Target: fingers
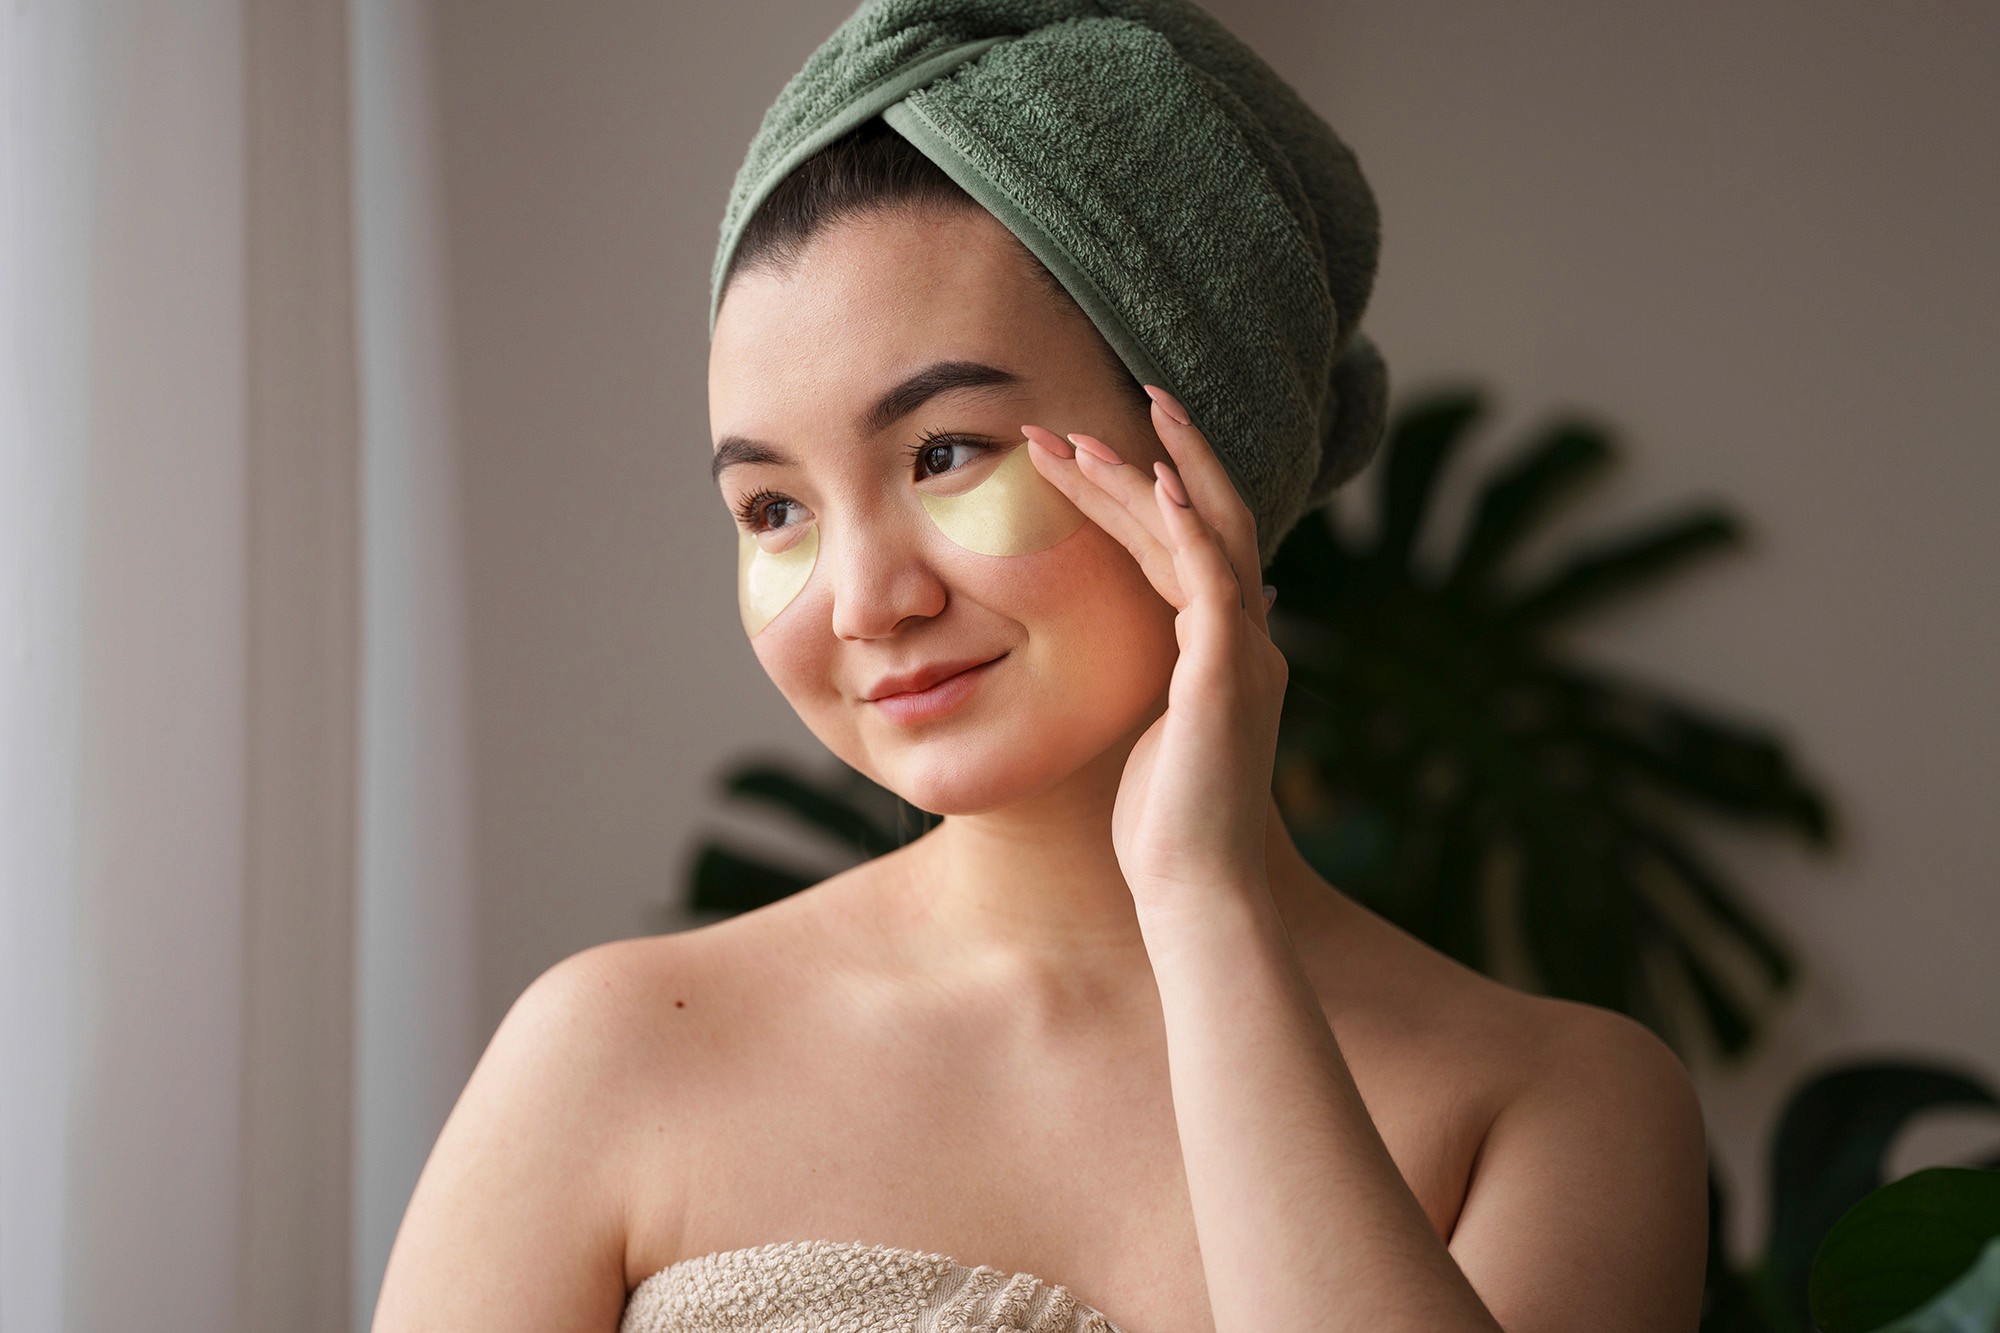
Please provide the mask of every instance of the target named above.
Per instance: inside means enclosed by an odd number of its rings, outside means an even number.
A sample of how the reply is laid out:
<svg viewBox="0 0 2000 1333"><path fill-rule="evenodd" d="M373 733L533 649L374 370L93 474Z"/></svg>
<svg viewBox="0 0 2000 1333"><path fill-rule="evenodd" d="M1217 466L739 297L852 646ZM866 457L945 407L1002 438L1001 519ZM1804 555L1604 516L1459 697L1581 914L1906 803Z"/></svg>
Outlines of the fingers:
<svg viewBox="0 0 2000 1333"><path fill-rule="evenodd" d="M1241 614L1268 636L1267 611L1271 601L1261 593L1246 598L1238 570L1219 534L1196 510L1182 480L1169 463L1155 462L1155 507L1169 533L1171 549L1181 585L1190 598L1189 605L1210 614Z"/></svg>
<svg viewBox="0 0 2000 1333"><path fill-rule="evenodd" d="M1137 471L1129 466L1103 463L1086 448L1080 451L1040 426L1022 425L1022 432L1029 442L1038 470L1067 496L1084 514L1125 545L1164 599L1177 608L1185 604L1172 556L1163 538L1166 534L1148 500L1144 509L1131 501L1126 481ZM1137 487L1142 494L1152 488L1141 481ZM1098 447L1109 452L1109 447L1094 441ZM1079 464L1079 453L1086 461Z"/></svg>
<svg viewBox="0 0 2000 1333"><path fill-rule="evenodd" d="M1123 461L1115 449L1097 437L1079 432L1068 435L1068 444L1040 426L1024 425L1022 431L1040 455L1037 466L1087 514L1128 547L1163 597L1179 609L1190 605L1193 595L1182 580L1170 515L1159 507L1154 477ZM1172 396L1147 385L1154 398L1153 421L1174 464L1171 469L1198 531L1227 566L1236 588L1234 600L1255 625L1267 631L1268 598L1263 597L1254 519L1203 434L1167 408ZM1183 459L1208 480L1196 492L1181 471Z"/></svg>
<svg viewBox="0 0 2000 1333"><path fill-rule="evenodd" d="M1127 463L1112 446L1095 436L1079 432L1067 437L1077 450L1078 462L1084 476L1122 504L1164 550L1167 544L1167 531L1152 502L1153 478L1149 473Z"/></svg>
<svg viewBox="0 0 2000 1333"><path fill-rule="evenodd" d="M1261 587L1261 562L1254 518L1203 432L1192 424L1185 409L1174 396L1158 386L1149 384L1142 386L1153 400L1152 421L1194 508L1218 534L1246 591Z"/></svg>

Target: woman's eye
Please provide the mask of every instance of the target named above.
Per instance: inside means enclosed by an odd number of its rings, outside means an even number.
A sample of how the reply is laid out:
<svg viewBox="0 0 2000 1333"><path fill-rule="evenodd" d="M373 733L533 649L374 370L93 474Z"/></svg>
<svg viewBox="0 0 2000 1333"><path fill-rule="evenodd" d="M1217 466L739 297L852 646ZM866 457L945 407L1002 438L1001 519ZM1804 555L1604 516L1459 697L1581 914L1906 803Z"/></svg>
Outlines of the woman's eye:
<svg viewBox="0 0 2000 1333"><path fill-rule="evenodd" d="M977 454L991 451L994 446L959 436L931 432L922 437L909 451L920 477L930 477L942 475L958 469L950 465L951 451L955 449L965 449Z"/></svg>
<svg viewBox="0 0 2000 1333"><path fill-rule="evenodd" d="M766 490L757 492L744 498L736 507L735 513L739 523L753 533L780 528L788 524L767 522L767 517L773 510L781 510L787 506L796 506L796 502L788 498Z"/></svg>

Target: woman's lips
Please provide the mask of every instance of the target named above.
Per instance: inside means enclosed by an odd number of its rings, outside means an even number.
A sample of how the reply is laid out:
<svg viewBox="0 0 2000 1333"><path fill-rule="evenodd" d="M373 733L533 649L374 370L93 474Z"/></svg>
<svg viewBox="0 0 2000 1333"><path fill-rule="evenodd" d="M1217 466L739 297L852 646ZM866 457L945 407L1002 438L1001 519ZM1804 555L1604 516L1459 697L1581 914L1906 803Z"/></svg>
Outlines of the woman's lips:
<svg viewBox="0 0 2000 1333"><path fill-rule="evenodd" d="M1006 657L1002 656L944 679L923 690L880 697L869 702L892 721L907 723L925 721L944 715L957 707L976 690L980 682Z"/></svg>

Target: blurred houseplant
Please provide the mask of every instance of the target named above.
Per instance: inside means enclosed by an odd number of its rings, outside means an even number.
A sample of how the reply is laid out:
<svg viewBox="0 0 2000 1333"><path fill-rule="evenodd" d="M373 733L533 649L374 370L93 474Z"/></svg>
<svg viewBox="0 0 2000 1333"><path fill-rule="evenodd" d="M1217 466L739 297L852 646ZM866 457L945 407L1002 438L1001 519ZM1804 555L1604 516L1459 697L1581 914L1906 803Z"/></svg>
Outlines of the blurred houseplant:
<svg viewBox="0 0 2000 1333"><path fill-rule="evenodd" d="M2000 1233L2000 1154L1962 1168L1931 1168L1888 1183L1885 1162L1895 1138L1919 1115L1943 1109L2000 1110L1994 1090L1969 1071L1942 1064L1871 1059L1834 1065L1808 1078L1788 1100L1775 1129L1769 1153L1769 1220L1763 1251L1750 1268L1739 1272L1728 1258L1727 1199L1711 1168L1708 1278L1702 1326L1704 1333L1872 1333L1958 1284L1949 1300L1970 1322L1941 1322L1941 1312L1926 1314L1907 1333L2000 1329L2000 1259L1983 1253Z"/></svg>
<svg viewBox="0 0 2000 1333"><path fill-rule="evenodd" d="M2000 1328L2000 1169L1939 1167L1919 1171L1872 1192L1839 1220L1820 1247L1811 1272L1810 1301L1814 1327L1826 1333L1989 1333Z"/></svg>
<svg viewBox="0 0 2000 1333"><path fill-rule="evenodd" d="M1671 977L1683 981L1709 1038L1729 1058L1741 1054L1755 1037L1756 1011L1725 982L1714 941L1739 946L1775 993L1794 983L1793 956L1688 839L1694 811L1832 844L1833 814L1771 734L1703 712L1661 690L1564 657L1550 642L1558 632L1741 538L1738 521L1716 506L1697 506L1568 552L1536 577L1508 578L1508 564L1564 498L1615 458L1607 432L1579 419L1551 423L1482 482L1449 562L1432 570L1419 558L1419 540L1442 476L1485 408L1475 391L1435 392L1398 414L1376 471L1376 536L1366 544L1340 533L1332 506L1300 523L1267 573L1286 612L1274 632L1293 666L1276 781L1279 800L1299 848L1331 882L1461 962L1494 973L1499 957L1488 924L1512 928L1533 975L1509 978L1547 993L1628 1013L1683 1046L1672 1020Z"/></svg>

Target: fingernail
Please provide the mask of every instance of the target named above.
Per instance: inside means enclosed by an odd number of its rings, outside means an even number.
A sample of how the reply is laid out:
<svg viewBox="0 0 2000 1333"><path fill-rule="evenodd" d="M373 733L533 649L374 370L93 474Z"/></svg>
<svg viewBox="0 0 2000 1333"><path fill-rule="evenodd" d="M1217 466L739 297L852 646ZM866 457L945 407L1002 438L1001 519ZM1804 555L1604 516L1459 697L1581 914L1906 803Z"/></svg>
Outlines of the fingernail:
<svg viewBox="0 0 2000 1333"><path fill-rule="evenodd" d="M1088 435L1074 433L1067 436L1068 440L1078 448L1106 463L1116 465L1124 462L1109 445Z"/></svg>
<svg viewBox="0 0 2000 1333"><path fill-rule="evenodd" d="M1185 425L1191 424L1190 417L1186 410L1174 396L1159 387L1148 384L1142 386L1154 402L1158 404L1167 415L1180 424Z"/></svg>
<svg viewBox="0 0 2000 1333"><path fill-rule="evenodd" d="M1155 475L1170 499L1182 508L1191 508L1191 501L1184 489L1181 481L1171 467L1162 460L1154 464Z"/></svg>
<svg viewBox="0 0 2000 1333"><path fill-rule="evenodd" d="M1262 589L1266 610L1269 610L1274 603L1277 595L1277 588L1273 585L1263 585Z"/></svg>
<svg viewBox="0 0 2000 1333"><path fill-rule="evenodd" d="M1057 457L1067 459L1074 457L1074 450L1059 437L1041 428L1023 425L1022 434L1032 443L1046 450Z"/></svg>

